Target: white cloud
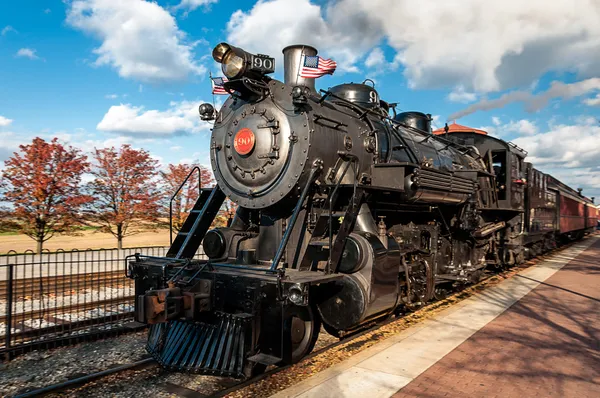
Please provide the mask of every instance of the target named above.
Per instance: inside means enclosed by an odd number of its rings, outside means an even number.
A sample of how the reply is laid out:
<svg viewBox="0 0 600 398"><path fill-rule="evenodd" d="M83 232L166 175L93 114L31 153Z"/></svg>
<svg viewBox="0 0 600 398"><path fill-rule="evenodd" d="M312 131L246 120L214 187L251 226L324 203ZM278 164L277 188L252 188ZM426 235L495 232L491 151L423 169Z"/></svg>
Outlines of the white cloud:
<svg viewBox="0 0 600 398"><path fill-rule="evenodd" d="M184 148L180 146L173 146L169 148L171 149L169 150L174 151L179 151Z"/></svg>
<svg viewBox="0 0 600 398"><path fill-rule="evenodd" d="M51 13L51 9L48 8L44 10L44 13L47 14Z"/></svg>
<svg viewBox="0 0 600 398"><path fill-rule="evenodd" d="M433 128L435 129L439 128L441 121L441 115L434 115L430 118L432 118L431 123Z"/></svg>
<svg viewBox="0 0 600 398"><path fill-rule="evenodd" d="M14 121L12 120L0 115L0 127L5 127L9 125Z"/></svg>
<svg viewBox="0 0 600 398"><path fill-rule="evenodd" d="M174 11L181 9L186 10L186 13L193 11L200 7L208 8L211 4L217 3L218 0L182 0L177 6L173 7Z"/></svg>
<svg viewBox="0 0 600 398"><path fill-rule="evenodd" d="M34 60L40 58L36 55L36 51L35 49L27 48L22 48L17 51L16 56L19 57L23 57L28 58Z"/></svg>
<svg viewBox="0 0 600 398"><path fill-rule="evenodd" d="M507 139L510 136L515 137L515 133L517 137L527 136L531 136L539 133L539 129L535 122L526 119L522 119L517 121L511 121L503 124L498 117L492 117L492 126L482 126L477 128L485 131L490 135L503 139Z"/></svg>
<svg viewBox="0 0 600 398"><path fill-rule="evenodd" d="M110 107L108 111L104 116L102 120L97 126L98 131L102 131L134 136L166 136L179 134L196 133L204 130L208 130L209 126L207 122L201 122L198 115L198 106L202 101L184 101L178 102L172 101L170 105L169 109L163 111L155 110L145 110L142 106L138 107L127 104L122 104Z"/></svg>
<svg viewBox="0 0 600 398"><path fill-rule="evenodd" d="M10 32L14 32L17 33L17 32L12 26L8 25L7 24L0 32L0 36L3 36Z"/></svg>
<svg viewBox="0 0 600 398"><path fill-rule="evenodd" d="M15 133L11 132L0 132L0 171L4 166L4 161L10 158L15 151L18 151L18 146L23 143L19 137Z"/></svg>
<svg viewBox="0 0 600 398"><path fill-rule="evenodd" d="M60 131L53 134L52 135L52 136L48 138L51 139L55 137L59 139L61 141L67 143L72 141L73 139L73 135L65 132L66 131Z"/></svg>
<svg viewBox="0 0 600 398"><path fill-rule="evenodd" d="M556 125L550 124L549 130L545 132L517 138L511 141L529 152L526 160L532 163L537 168L554 176L571 187L582 187L584 195L600 198L600 163L597 158L600 151L600 125L594 118L582 117L576 119L576 123L571 125L562 124Z"/></svg>
<svg viewBox="0 0 600 398"><path fill-rule="evenodd" d="M365 61L365 65L369 68L376 68L381 67L386 64L385 56L383 50L379 47L375 47L370 53L367 57Z"/></svg>
<svg viewBox="0 0 600 398"><path fill-rule="evenodd" d="M448 100L452 102L467 103L475 101L477 97L476 93L466 91L463 85L458 85L448 96Z"/></svg>
<svg viewBox="0 0 600 398"><path fill-rule="evenodd" d="M108 99L114 99L118 98L118 95L116 94L109 94L105 95L105 98Z"/></svg>
<svg viewBox="0 0 600 398"><path fill-rule="evenodd" d="M357 71L356 62L379 42L379 37L373 34L373 29L367 22L365 17L345 8L348 2L343 0L333 6L341 12L332 14L331 18L323 19L321 7L312 3L308 0L259 0L248 13L238 9L233 13L227 25L227 40L250 51L269 54L277 59L277 64L282 65L282 49L291 44L302 44L313 45L327 58L334 58L338 64L338 71Z"/></svg>
<svg viewBox="0 0 600 398"><path fill-rule="evenodd" d="M66 20L68 24L99 39L103 43L93 51L97 57L94 63L95 67L108 65L116 69L121 77L135 79L147 82L159 82L184 80L191 75L204 75L207 69L195 60L193 50L198 42L190 42L183 31L178 28L175 18L166 10L154 2L139 0L120 1L104 0L76 0L68 5Z"/></svg>
<svg viewBox="0 0 600 398"><path fill-rule="evenodd" d="M600 71L600 8L594 0L555 0L549 8L546 0L511 0L483 2L479 0L445 1L421 0L417 8L410 0L346 0L330 1L322 7L307 0L261 0L246 12L239 10L233 13L227 28L229 40L252 50L279 56L283 47L296 42L315 45L325 54L339 58L341 70L352 70L356 68L355 62L384 41L397 51L396 61L404 66L404 73L411 87L426 88L463 85L467 91L489 92L527 85L547 71L573 71L586 78Z"/></svg>
<svg viewBox="0 0 600 398"><path fill-rule="evenodd" d="M596 106L600 105L600 94L597 94L596 96L592 98L588 98L583 100L583 103L589 106Z"/></svg>
<svg viewBox="0 0 600 398"><path fill-rule="evenodd" d="M511 121L511 122L503 126L503 130L504 129L510 132L514 132L520 135L533 135L538 133L538 129L535 123L525 119L523 119L515 122Z"/></svg>
<svg viewBox="0 0 600 398"><path fill-rule="evenodd" d="M518 138L512 141L516 144L529 151L529 159L533 164L558 166L570 168L587 167L596 167L600 170L600 164L598 161L598 153L600 153L600 125L591 123L595 120L590 120L586 118L579 121L582 122L574 125L554 125L548 132Z"/></svg>

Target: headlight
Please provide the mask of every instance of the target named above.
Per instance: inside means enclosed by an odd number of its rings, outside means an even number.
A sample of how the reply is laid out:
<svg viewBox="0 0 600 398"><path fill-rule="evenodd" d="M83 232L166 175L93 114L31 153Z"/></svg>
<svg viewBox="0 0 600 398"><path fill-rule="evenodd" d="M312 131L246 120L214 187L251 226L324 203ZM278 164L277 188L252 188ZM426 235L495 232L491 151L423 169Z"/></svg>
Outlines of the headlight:
<svg viewBox="0 0 600 398"><path fill-rule="evenodd" d="M222 64L222 70L224 74L228 79L232 79L241 77L244 69L245 63L244 59L236 54L232 51L230 51L223 57Z"/></svg>
<svg viewBox="0 0 600 398"><path fill-rule="evenodd" d="M199 106L199 111L200 119L204 121L208 121L216 119L215 118L215 110L213 106L208 103L204 103Z"/></svg>
<svg viewBox="0 0 600 398"><path fill-rule="evenodd" d="M288 299L294 304L300 306L306 306L308 303L308 296L307 291L304 285L300 284L294 284L289 288L288 293Z"/></svg>
<svg viewBox="0 0 600 398"><path fill-rule="evenodd" d="M231 48L227 43L219 43L213 50L212 54L214 59L218 62L221 63L224 56Z"/></svg>
<svg viewBox="0 0 600 398"><path fill-rule="evenodd" d="M222 71L229 80L238 79L244 76L255 78L260 78L266 74L274 72L274 59L266 55L249 53L239 48L230 45L226 43L219 43L213 50L212 55L215 60L222 64Z"/></svg>

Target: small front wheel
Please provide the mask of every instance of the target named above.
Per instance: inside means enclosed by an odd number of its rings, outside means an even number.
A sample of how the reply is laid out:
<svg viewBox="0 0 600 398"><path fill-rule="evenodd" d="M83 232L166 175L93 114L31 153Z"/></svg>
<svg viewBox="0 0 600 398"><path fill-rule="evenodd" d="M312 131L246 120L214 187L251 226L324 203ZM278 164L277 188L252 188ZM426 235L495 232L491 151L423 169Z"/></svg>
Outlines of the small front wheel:
<svg viewBox="0 0 600 398"><path fill-rule="evenodd" d="M321 324L321 320L317 311L310 306L303 307L299 306L295 306L288 310L288 315L285 321L285 330L290 333L292 349L291 358L291 363L296 363L312 351L319 336Z"/></svg>

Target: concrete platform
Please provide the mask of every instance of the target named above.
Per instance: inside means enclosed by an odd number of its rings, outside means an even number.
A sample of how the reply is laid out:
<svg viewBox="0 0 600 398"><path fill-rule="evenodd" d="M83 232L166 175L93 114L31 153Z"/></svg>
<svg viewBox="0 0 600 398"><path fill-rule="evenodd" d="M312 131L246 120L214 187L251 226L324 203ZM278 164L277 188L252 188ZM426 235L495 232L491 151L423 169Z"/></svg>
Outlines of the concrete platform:
<svg viewBox="0 0 600 398"><path fill-rule="evenodd" d="M516 276L465 300L429 319L363 351L353 357L277 394L273 397L405 397L478 396L484 397L505 396L537 397L554 396L600 397L600 238L593 235L545 261L522 271Z"/></svg>

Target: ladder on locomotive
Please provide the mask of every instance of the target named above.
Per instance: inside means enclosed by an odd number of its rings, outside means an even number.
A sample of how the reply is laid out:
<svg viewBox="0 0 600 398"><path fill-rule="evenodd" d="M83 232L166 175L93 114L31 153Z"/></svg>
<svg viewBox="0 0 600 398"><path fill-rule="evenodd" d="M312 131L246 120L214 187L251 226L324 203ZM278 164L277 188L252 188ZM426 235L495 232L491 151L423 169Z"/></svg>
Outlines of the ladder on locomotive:
<svg viewBox="0 0 600 398"><path fill-rule="evenodd" d="M170 199L169 210L171 245L167 253L166 257L170 258L185 259L190 259L194 257L204 237L225 199L225 196L218 186L211 188L203 188L199 187L199 195L197 200L177 234L174 240L172 238L172 204L183 187L187 182L194 172L198 172L199 186L201 184L201 172L198 167L194 167L190 172Z"/></svg>

